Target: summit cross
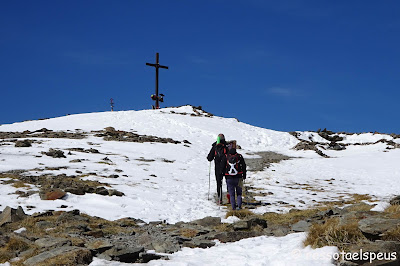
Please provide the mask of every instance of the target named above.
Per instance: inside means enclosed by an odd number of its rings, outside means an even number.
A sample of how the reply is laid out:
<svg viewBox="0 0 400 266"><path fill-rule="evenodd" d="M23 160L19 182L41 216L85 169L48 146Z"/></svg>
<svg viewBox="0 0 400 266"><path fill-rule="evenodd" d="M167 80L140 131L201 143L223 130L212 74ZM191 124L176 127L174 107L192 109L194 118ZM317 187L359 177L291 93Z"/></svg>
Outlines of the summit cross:
<svg viewBox="0 0 400 266"><path fill-rule="evenodd" d="M155 109L159 109L160 108L159 103L160 101L163 102L163 96L165 96L161 94L161 98L159 95L159 87L158 89L159 81L159 76L158 78L159 68L169 69L168 68L168 66L164 66L159 64L159 53L156 53L156 63L154 64L150 63L146 63L146 65L150 66L155 67L156 71L156 75L155 90L155 95L152 95L152 99L156 101Z"/></svg>

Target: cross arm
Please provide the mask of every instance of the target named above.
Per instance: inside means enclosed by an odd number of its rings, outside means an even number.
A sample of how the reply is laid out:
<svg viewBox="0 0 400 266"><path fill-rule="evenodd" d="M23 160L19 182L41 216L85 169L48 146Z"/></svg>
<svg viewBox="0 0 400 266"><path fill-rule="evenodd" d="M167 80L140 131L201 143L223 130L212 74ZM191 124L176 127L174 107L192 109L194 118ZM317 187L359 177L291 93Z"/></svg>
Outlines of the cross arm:
<svg viewBox="0 0 400 266"><path fill-rule="evenodd" d="M159 69L160 68L168 69L168 66L165 66L159 65Z"/></svg>

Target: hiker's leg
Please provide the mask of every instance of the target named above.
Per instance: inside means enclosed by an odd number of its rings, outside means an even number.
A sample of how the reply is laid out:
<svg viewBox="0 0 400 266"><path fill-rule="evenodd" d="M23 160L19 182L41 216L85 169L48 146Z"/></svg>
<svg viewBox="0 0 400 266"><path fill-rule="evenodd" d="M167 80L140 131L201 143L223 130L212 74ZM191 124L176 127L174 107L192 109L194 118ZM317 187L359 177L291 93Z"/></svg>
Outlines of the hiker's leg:
<svg viewBox="0 0 400 266"><path fill-rule="evenodd" d="M240 186L240 183L244 184L242 183L244 182L239 182L243 179L241 178L239 178L238 182L238 186L236 188L237 197L238 207L241 208L242 202L242 186Z"/></svg>
<svg viewBox="0 0 400 266"><path fill-rule="evenodd" d="M235 183L233 178L227 178L226 180L228 188L228 191L230 195L231 204L232 210L235 210L236 206L235 195L235 187L234 183Z"/></svg>
<svg viewBox="0 0 400 266"><path fill-rule="evenodd" d="M222 201L222 184L223 176L221 175L216 175L217 189L217 194L219 202L220 204Z"/></svg>
<svg viewBox="0 0 400 266"><path fill-rule="evenodd" d="M227 192L226 197L227 195L228 204L232 203L230 201L230 194L228 190L228 184L227 187Z"/></svg>

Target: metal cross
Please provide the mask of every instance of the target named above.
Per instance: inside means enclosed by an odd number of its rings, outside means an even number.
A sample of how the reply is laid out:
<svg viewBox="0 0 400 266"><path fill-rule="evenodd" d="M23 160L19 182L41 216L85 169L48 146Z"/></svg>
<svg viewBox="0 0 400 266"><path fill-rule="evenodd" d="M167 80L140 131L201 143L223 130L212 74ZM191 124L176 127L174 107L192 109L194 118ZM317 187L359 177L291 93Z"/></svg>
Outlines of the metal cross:
<svg viewBox="0 0 400 266"><path fill-rule="evenodd" d="M163 102L163 96L162 94L160 98L158 88L159 80L158 78L159 68L169 69L168 68L167 66L163 66L159 64L159 53L156 53L156 64L146 63L146 65L151 66L156 68L156 76L155 91L155 95L152 95L152 99L156 101L155 109L159 109L159 101Z"/></svg>

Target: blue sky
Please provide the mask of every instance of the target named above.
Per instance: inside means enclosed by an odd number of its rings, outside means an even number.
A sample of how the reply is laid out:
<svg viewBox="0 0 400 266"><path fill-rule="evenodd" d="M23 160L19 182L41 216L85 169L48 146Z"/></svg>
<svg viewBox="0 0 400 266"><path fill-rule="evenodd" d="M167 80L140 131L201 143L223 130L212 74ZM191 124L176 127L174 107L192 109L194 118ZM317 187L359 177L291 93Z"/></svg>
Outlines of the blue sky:
<svg viewBox="0 0 400 266"><path fill-rule="evenodd" d="M179 0L159 1L100 1L1 1L0 6L0 84L2 99L0 110L0 124L26 120L62 116L68 114L108 111L110 97L115 100L115 110L136 110L149 109L153 103L149 97L154 91L154 68L146 66L146 62L154 63L156 51L160 53L160 63L169 66L168 70L160 69L160 92L166 95L162 107L192 104L220 116L235 117L244 122L263 127L282 131L328 129L336 131L364 132L375 131L400 134L399 115L398 109L400 76L400 3L396 1L265 1L259 0L237 1L220 0L188 1Z"/></svg>

